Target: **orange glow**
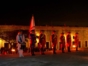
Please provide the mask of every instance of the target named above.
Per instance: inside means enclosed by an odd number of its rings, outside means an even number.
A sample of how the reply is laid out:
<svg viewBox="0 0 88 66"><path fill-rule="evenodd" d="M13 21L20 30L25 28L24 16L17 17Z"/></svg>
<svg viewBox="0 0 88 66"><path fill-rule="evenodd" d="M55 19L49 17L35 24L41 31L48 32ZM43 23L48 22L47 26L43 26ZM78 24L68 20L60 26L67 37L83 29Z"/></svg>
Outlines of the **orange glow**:
<svg viewBox="0 0 88 66"><path fill-rule="evenodd" d="M38 47L39 39L40 38L36 38L36 45L34 46ZM36 36L40 37L39 36L39 32L36 32Z"/></svg>
<svg viewBox="0 0 88 66"><path fill-rule="evenodd" d="M37 43L39 43L39 39L38 38L36 39Z"/></svg>
<svg viewBox="0 0 88 66"><path fill-rule="evenodd" d="M71 46L74 48L77 46L75 45Z"/></svg>
<svg viewBox="0 0 88 66"><path fill-rule="evenodd" d="M0 48L3 47L4 47L5 40L4 40L0 38Z"/></svg>
<svg viewBox="0 0 88 66"><path fill-rule="evenodd" d="M39 36L40 35L39 32L36 32L36 36Z"/></svg>
<svg viewBox="0 0 88 66"><path fill-rule="evenodd" d="M72 42L74 41L73 36L75 35L71 34L71 38Z"/></svg>
<svg viewBox="0 0 88 66"><path fill-rule="evenodd" d="M12 48L11 51L13 52L17 51L16 50Z"/></svg>
<svg viewBox="0 0 88 66"><path fill-rule="evenodd" d="M53 50L53 47L52 48Z"/></svg>

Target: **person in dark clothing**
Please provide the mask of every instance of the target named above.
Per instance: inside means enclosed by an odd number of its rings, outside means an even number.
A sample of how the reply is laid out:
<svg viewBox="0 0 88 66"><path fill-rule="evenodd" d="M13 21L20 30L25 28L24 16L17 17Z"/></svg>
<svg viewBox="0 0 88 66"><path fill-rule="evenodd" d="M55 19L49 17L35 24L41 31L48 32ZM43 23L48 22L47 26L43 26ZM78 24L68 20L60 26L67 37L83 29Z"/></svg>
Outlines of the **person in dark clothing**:
<svg viewBox="0 0 88 66"><path fill-rule="evenodd" d="M51 39L53 46L53 54L56 54L56 51L57 39L56 31L52 31Z"/></svg>
<svg viewBox="0 0 88 66"><path fill-rule="evenodd" d="M31 30L30 35L30 45L31 55L34 56L35 54L34 55L35 47L36 39L35 30Z"/></svg>
<svg viewBox="0 0 88 66"><path fill-rule="evenodd" d="M41 46L40 51L41 49L41 54L44 55L45 53L44 54L45 49L46 39L46 37L44 33L44 30L41 30L40 33L39 39L39 43Z"/></svg>
<svg viewBox="0 0 88 66"><path fill-rule="evenodd" d="M64 53L65 45L65 38L64 33L61 33L60 39L61 45L62 53Z"/></svg>
<svg viewBox="0 0 88 66"><path fill-rule="evenodd" d="M75 44L76 46L76 51L78 51L79 41L79 37L77 32L74 37Z"/></svg>
<svg viewBox="0 0 88 66"><path fill-rule="evenodd" d="M69 31L68 34L66 38L67 39L68 51L69 52L71 52L70 48L71 46L71 36Z"/></svg>

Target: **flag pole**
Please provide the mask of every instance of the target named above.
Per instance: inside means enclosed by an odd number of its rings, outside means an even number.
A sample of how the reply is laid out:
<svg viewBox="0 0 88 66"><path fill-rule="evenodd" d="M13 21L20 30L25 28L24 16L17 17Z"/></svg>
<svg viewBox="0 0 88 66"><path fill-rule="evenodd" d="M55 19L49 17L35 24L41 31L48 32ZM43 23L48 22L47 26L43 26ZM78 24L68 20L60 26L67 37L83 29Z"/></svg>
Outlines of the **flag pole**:
<svg viewBox="0 0 88 66"><path fill-rule="evenodd" d="M35 30L35 26L34 15L32 15L29 28L29 41L30 39L30 34L32 30ZM29 52L31 50L29 47ZM30 47L30 42L29 45Z"/></svg>

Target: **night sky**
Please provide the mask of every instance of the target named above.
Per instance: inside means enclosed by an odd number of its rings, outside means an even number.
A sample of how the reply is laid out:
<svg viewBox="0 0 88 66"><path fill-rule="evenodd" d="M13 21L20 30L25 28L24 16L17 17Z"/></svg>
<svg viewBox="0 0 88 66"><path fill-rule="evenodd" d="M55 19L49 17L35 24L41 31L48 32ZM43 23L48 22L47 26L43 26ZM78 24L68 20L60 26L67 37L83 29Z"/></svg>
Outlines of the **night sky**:
<svg viewBox="0 0 88 66"><path fill-rule="evenodd" d="M31 1L27 3L15 3L15 5L13 1L13 3L5 3L0 5L0 24L3 25L29 25L30 23L31 17L33 13L35 20L35 24L38 26L42 25L43 26L47 25L54 26L65 26L63 25L72 26L88 26L88 2L85 0L81 1L77 1L71 0L73 1L68 0L70 1L61 0L60 2L60 0L56 2L51 1L53 2L41 2L37 1L35 2L31 2Z"/></svg>

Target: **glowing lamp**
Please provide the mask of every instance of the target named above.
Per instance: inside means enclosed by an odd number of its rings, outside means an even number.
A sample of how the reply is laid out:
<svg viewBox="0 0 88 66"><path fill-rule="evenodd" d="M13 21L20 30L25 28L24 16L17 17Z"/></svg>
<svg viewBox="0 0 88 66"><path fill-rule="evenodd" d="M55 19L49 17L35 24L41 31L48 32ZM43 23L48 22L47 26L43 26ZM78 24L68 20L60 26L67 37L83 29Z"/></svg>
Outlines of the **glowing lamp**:
<svg viewBox="0 0 88 66"><path fill-rule="evenodd" d="M74 48L77 46L75 45L71 46Z"/></svg>
<svg viewBox="0 0 88 66"><path fill-rule="evenodd" d="M17 51L16 50L12 48L11 51L13 52Z"/></svg>

